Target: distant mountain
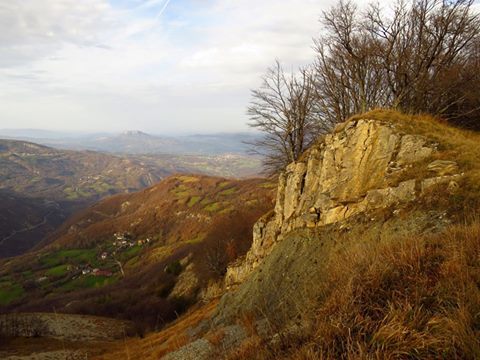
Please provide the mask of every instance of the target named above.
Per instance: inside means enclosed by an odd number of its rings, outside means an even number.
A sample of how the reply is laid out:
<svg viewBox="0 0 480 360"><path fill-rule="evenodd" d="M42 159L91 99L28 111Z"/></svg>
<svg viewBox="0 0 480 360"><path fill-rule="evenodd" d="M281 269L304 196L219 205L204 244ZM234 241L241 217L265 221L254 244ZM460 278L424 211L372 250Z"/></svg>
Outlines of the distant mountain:
<svg viewBox="0 0 480 360"><path fill-rule="evenodd" d="M137 130L129 130L122 133L120 134L127 137L150 137L150 135L144 132Z"/></svg>
<svg viewBox="0 0 480 360"><path fill-rule="evenodd" d="M169 136L151 135L135 129L118 134L95 134L81 135L67 134L38 130L0 130L0 136L27 141L30 141L61 149L82 150L89 150L123 154L148 154L199 155L244 154L249 150L246 143L254 141L260 135L249 133L233 133L199 134L183 136Z"/></svg>

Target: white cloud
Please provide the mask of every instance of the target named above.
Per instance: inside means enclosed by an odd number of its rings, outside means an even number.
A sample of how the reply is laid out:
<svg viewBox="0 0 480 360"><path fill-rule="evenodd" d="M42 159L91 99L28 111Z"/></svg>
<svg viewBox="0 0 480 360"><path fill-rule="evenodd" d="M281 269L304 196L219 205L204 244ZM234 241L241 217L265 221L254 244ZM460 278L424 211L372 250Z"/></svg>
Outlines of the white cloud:
<svg viewBox="0 0 480 360"><path fill-rule="evenodd" d="M100 35L111 27L114 20L109 15L111 8L105 0L84 0L80 1L72 0L51 1L45 0L27 0L17 1L1 0L0 5L0 67L12 66L36 60L56 51L65 43L72 43L81 46L94 46L100 44Z"/></svg>
<svg viewBox="0 0 480 360"><path fill-rule="evenodd" d="M0 127L26 127L88 129L112 129L139 128L150 131L202 130L206 131L243 129L246 121L245 111L249 98L249 89L259 86L261 74L278 58L292 70L313 60L312 40L320 28L318 20L322 11L336 1L292 0L131 0L0 0Z"/></svg>

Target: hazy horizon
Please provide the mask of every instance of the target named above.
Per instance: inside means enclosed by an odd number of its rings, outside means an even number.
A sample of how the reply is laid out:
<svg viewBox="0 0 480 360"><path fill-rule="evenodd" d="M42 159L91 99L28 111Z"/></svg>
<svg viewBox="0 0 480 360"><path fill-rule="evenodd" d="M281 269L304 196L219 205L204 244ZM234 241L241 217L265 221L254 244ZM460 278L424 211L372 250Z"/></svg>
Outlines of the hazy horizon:
<svg viewBox="0 0 480 360"><path fill-rule="evenodd" d="M113 136L125 134L129 132L140 132L150 136L167 137L198 136L221 135L223 134L228 135L259 135L262 133L253 128L248 128L237 130L224 130L202 131L200 130L160 132L149 132L139 129L107 130L72 130L64 129L52 130L36 128L0 128L0 138L3 136L20 137L43 138L40 136L43 132L48 140L48 135L49 136L54 136L51 138L70 137L101 136ZM27 133L33 133L30 135Z"/></svg>

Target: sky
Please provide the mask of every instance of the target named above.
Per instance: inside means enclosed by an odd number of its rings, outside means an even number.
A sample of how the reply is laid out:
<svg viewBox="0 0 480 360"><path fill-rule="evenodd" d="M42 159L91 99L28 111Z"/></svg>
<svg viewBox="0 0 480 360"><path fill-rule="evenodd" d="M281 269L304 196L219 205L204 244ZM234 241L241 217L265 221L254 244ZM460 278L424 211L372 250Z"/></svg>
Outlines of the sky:
<svg viewBox="0 0 480 360"><path fill-rule="evenodd" d="M312 39L322 29L319 20L322 11L335 4L334 0L315 1L311 0L0 0L0 128L22 128L76 131L112 131L137 130L160 134L203 132L244 131L248 129L246 109L250 100L250 90L260 87L262 75L278 58L287 70L294 70L313 61Z"/></svg>

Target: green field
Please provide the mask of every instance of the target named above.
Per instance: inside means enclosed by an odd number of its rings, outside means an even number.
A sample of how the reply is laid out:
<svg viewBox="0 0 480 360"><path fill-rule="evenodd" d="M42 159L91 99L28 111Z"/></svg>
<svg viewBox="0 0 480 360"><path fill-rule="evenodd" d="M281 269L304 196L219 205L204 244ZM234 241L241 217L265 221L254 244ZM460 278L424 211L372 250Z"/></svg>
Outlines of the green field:
<svg viewBox="0 0 480 360"><path fill-rule="evenodd" d="M196 204L201 200L201 197L199 196L192 196L189 201L187 205L191 208L192 207Z"/></svg>
<svg viewBox="0 0 480 360"><path fill-rule="evenodd" d="M41 263L49 268L56 267L60 265L65 265L66 263L81 264L93 264L97 263L97 251L94 249L71 249L67 250L62 250L54 252L48 255L41 258Z"/></svg>
<svg viewBox="0 0 480 360"><path fill-rule="evenodd" d="M7 305L13 301L22 297L24 293L24 288L23 290L22 286L17 283L10 281L4 281L0 282L0 305Z"/></svg>
<svg viewBox="0 0 480 360"><path fill-rule="evenodd" d="M206 208L203 208L207 211L212 212L217 212L220 208L220 204L219 202L215 202L215 203L210 204L204 207Z"/></svg>
<svg viewBox="0 0 480 360"><path fill-rule="evenodd" d="M221 188L227 187L230 183L230 181L224 181L220 183L217 185Z"/></svg>
<svg viewBox="0 0 480 360"><path fill-rule="evenodd" d="M183 182L186 183L198 182L200 179L194 176L188 176L182 175L184 176L178 176L177 178Z"/></svg>
<svg viewBox="0 0 480 360"><path fill-rule="evenodd" d="M190 195L190 188L187 186L182 184L169 191L172 193L177 197L182 198Z"/></svg>
<svg viewBox="0 0 480 360"><path fill-rule="evenodd" d="M104 182L98 182L90 186L90 188L93 192L100 193L105 193L115 189L114 186Z"/></svg>
<svg viewBox="0 0 480 360"><path fill-rule="evenodd" d="M49 269L45 272L45 275L51 277L60 277L66 275L68 272L69 265L65 264L61 265L59 265Z"/></svg>
<svg viewBox="0 0 480 360"><path fill-rule="evenodd" d="M201 205L205 206L210 204L214 201L208 198L205 198L201 200L200 203Z"/></svg>
<svg viewBox="0 0 480 360"><path fill-rule="evenodd" d="M135 256L142 250L142 246L136 245L129 248L121 253L120 258L123 261L125 261Z"/></svg>
<svg viewBox="0 0 480 360"><path fill-rule="evenodd" d="M232 195L237 192L238 189L235 187L231 187L233 188L229 188L220 192L219 195L224 196Z"/></svg>
<svg viewBox="0 0 480 360"><path fill-rule="evenodd" d="M118 278L115 276L110 277L100 276L86 275L88 276L82 276L68 282L59 288L61 291L68 292L74 290L88 288L102 287L107 285L112 284L118 281Z"/></svg>
<svg viewBox="0 0 480 360"><path fill-rule="evenodd" d="M202 242L205 238L206 237L206 233L205 233L201 232L203 233L198 233L195 237L186 241L186 243L190 244L194 244Z"/></svg>

